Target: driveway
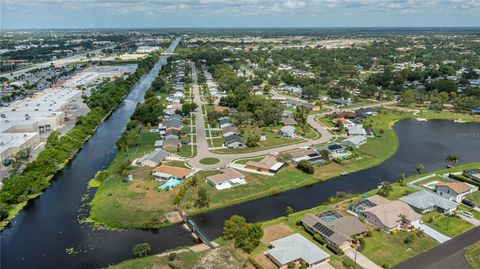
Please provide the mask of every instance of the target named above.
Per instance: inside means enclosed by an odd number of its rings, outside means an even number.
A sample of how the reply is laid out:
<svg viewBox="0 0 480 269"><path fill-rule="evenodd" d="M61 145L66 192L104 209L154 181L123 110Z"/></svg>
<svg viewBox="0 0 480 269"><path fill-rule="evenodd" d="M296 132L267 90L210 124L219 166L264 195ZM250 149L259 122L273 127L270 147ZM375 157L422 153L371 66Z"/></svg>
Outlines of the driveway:
<svg viewBox="0 0 480 269"><path fill-rule="evenodd" d="M351 248L349 248L344 251L344 253L345 255L354 261L356 260L357 265L358 264L365 269L382 269L382 268L362 254L361 252L357 252L355 258L355 250Z"/></svg>
<svg viewBox="0 0 480 269"><path fill-rule="evenodd" d="M419 220L418 220L411 223L415 228L423 230L425 233L440 243L443 243L451 239L451 238L443 234L424 224Z"/></svg>

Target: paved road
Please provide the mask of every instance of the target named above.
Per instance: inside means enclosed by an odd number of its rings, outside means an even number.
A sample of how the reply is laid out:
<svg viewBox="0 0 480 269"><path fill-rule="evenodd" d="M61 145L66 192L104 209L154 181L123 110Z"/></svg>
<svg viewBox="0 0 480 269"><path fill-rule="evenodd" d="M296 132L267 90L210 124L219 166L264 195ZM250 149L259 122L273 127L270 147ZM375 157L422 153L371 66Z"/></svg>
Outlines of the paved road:
<svg viewBox="0 0 480 269"><path fill-rule="evenodd" d="M100 52L104 49L112 49L117 46L115 45L111 46L109 46L89 51L84 52L71 56L63 58L56 60L50 61L34 64L34 65L27 68L22 69L11 72L9 72L1 73L0 76L5 77L9 79L11 79L18 76L23 74L31 70L39 68L39 69L48 67L52 64L57 65L62 65L67 64L72 62L76 62L88 54L96 54Z"/></svg>
<svg viewBox="0 0 480 269"><path fill-rule="evenodd" d="M463 234L451 239L444 243L430 250L400 264L394 267L394 269L472 269L465 260L464 257L464 248L480 240L480 227L476 227Z"/></svg>
<svg viewBox="0 0 480 269"><path fill-rule="evenodd" d="M316 114L312 114L307 117L307 122L320 136L315 139L308 139L304 142L267 149L248 153L228 154L210 153L207 140L202 107L206 102L202 101L197 78L197 71L194 63L191 63L192 73L192 85L194 97L194 101L199 107L195 112L195 118L197 152L196 156L187 160L188 164L193 167L206 170L211 170L221 168L226 166L233 160L241 158L248 158L270 154L276 152L281 152L309 146L313 144L319 144L329 142L334 136L321 124L314 119L318 116L327 113ZM209 165L201 164L200 160L208 157L211 158L216 158L220 160L218 164ZM395 103L393 102L389 102L387 103L381 103L366 105L362 107L375 107Z"/></svg>

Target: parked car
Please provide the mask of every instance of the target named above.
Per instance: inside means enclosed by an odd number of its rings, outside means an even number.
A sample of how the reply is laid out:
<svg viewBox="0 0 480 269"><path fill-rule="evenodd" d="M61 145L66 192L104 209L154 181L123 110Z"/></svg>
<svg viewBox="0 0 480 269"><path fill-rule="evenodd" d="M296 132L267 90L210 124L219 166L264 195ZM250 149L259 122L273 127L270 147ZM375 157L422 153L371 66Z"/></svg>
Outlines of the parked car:
<svg viewBox="0 0 480 269"><path fill-rule="evenodd" d="M473 218L473 214L467 211L459 211L459 214L463 215L469 218Z"/></svg>
<svg viewBox="0 0 480 269"><path fill-rule="evenodd" d="M468 206L473 208L476 207L475 203L469 200L465 199L464 200L463 198L462 203Z"/></svg>

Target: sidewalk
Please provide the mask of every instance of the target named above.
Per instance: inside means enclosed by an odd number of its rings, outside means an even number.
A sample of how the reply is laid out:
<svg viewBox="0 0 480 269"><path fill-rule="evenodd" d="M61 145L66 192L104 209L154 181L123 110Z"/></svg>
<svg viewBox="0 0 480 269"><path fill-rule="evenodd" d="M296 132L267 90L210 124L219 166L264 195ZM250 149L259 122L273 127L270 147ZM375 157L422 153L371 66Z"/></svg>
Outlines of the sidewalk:
<svg viewBox="0 0 480 269"><path fill-rule="evenodd" d="M382 268L366 257L360 252L357 252L356 255L356 263L358 264L365 269L382 269ZM355 250L351 248L349 248L344 251L344 253L345 255L354 261L355 261Z"/></svg>

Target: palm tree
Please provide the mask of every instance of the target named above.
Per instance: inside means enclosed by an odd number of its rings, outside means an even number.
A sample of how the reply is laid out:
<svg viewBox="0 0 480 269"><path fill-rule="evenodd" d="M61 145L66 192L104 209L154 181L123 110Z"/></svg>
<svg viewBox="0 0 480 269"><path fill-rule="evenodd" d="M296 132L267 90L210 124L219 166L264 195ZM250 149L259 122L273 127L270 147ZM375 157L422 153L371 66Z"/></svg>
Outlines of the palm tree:
<svg viewBox="0 0 480 269"><path fill-rule="evenodd" d="M459 161L459 157L455 154L449 154L446 159L446 161L450 163L453 166L457 165Z"/></svg>

